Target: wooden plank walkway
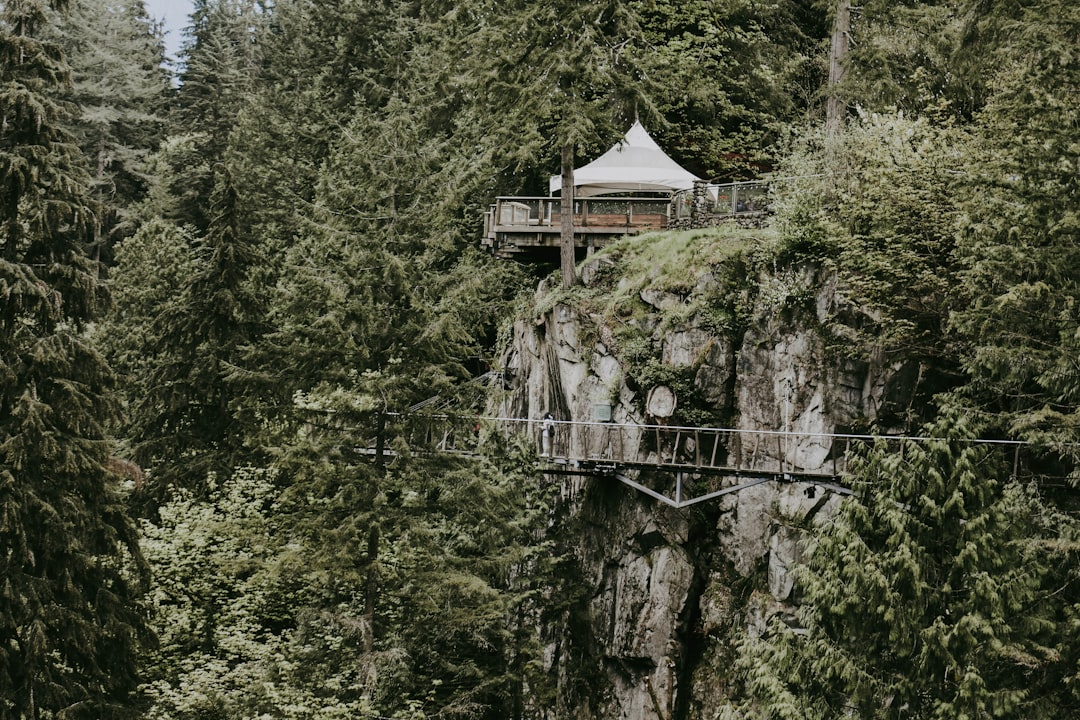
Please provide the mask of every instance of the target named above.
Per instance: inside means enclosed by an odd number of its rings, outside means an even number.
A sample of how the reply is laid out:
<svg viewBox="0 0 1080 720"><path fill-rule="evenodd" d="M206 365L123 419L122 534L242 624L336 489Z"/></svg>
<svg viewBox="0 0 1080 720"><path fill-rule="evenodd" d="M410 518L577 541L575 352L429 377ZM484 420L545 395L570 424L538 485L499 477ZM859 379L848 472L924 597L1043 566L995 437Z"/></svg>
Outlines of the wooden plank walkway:
<svg viewBox="0 0 1080 720"><path fill-rule="evenodd" d="M890 436L634 424L603 422L554 421L549 455L545 453L542 431L543 420L469 415L415 414L388 415L395 432L400 434L414 453L477 455L496 434L504 440L522 439L536 449L538 471L551 475L581 475L609 477L675 508L687 507L766 482L799 483L843 493L851 493L842 483L850 455L858 448L880 443L900 447L908 442L930 442L936 438L909 436ZM1027 443L1008 440L974 440L970 442L997 447L1010 464L1014 475L1019 471L1021 450ZM661 490L638 482L641 471L663 472L674 480ZM377 439L370 439L357 449L368 455L377 455Z"/></svg>

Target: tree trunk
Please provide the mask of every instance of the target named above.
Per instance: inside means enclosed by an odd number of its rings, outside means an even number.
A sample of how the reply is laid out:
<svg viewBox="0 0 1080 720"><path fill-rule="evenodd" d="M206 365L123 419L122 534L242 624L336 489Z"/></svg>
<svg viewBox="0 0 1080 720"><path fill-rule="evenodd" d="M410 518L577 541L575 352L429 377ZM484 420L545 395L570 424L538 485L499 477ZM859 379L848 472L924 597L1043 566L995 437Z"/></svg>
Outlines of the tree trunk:
<svg viewBox="0 0 1080 720"><path fill-rule="evenodd" d="M380 536L380 527L376 523L370 527L367 543L367 576L365 594L364 620L366 627L366 633L364 639L364 652L367 659L373 651L373 645L375 608L378 596L378 563Z"/></svg>
<svg viewBox="0 0 1080 720"><path fill-rule="evenodd" d="M376 471L381 477L385 472L385 461L384 457L385 449L385 434L386 416L384 412L380 411L377 417L375 454L374 463Z"/></svg>
<svg viewBox="0 0 1080 720"><path fill-rule="evenodd" d="M850 34L850 0L837 0L832 37L829 68L827 108L826 106L826 135L833 138L843 127L846 110L845 105L840 95L840 85L845 76Z"/></svg>
<svg viewBox="0 0 1080 720"><path fill-rule="evenodd" d="M560 242L560 260L563 288L569 288L578 284L579 280L576 271L573 225L574 195L573 166L573 144L566 143L562 146L561 155L561 172L562 180L560 210L561 229Z"/></svg>

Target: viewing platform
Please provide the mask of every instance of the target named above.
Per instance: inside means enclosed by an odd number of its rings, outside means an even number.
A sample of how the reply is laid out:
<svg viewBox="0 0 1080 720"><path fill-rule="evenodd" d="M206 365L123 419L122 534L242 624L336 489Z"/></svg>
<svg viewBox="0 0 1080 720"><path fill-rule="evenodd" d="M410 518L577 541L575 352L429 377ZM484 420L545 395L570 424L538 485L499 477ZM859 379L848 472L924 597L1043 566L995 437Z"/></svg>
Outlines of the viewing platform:
<svg viewBox="0 0 1080 720"><path fill-rule="evenodd" d="M543 255L551 248L556 254L560 245L561 229L560 197L499 197L485 214L482 244L496 255L505 258L518 257L525 254ZM596 197L576 199L574 203L573 227L576 246L588 250L600 247L616 238L669 227L672 201L668 198L627 197L623 198Z"/></svg>
<svg viewBox="0 0 1080 720"><path fill-rule="evenodd" d="M596 160L573 170L573 232L575 246L582 256L618 238L650 231L707 227L734 219L757 224L765 217L768 198L768 185L756 181L710 184L680 166L661 149L639 122L635 122L622 139ZM549 197L499 197L485 214L482 245L498 257L531 260L557 260L561 239L561 208L562 176L549 178Z"/></svg>
<svg viewBox="0 0 1080 720"><path fill-rule="evenodd" d="M692 189L661 197L631 196L597 196L576 198L574 202L573 229L576 247L587 253L622 237L651 231L711 226L727 220L755 221L766 215L768 200L768 184L759 180L721 184L700 183ZM561 236L560 197L499 197L484 215L483 246L498 257L525 259L551 259L557 255Z"/></svg>

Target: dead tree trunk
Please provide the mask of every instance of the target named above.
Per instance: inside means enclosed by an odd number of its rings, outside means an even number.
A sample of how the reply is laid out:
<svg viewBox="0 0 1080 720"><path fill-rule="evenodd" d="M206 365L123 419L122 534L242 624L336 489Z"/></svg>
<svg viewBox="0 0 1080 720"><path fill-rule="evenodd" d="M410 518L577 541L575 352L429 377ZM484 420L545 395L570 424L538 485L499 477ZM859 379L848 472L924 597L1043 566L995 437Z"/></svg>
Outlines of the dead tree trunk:
<svg viewBox="0 0 1080 720"><path fill-rule="evenodd" d="M573 145L568 142L563 144L561 151L561 172L562 182L560 204L560 261L563 288L569 288L577 285L579 281L576 271L576 265L573 223L574 197L573 162Z"/></svg>
<svg viewBox="0 0 1080 720"><path fill-rule="evenodd" d="M840 86L845 76L850 34L850 0L837 0L832 36L829 67L828 90L826 113L826 135L833 138L843 128L846 108L841 96Z"/></svg>

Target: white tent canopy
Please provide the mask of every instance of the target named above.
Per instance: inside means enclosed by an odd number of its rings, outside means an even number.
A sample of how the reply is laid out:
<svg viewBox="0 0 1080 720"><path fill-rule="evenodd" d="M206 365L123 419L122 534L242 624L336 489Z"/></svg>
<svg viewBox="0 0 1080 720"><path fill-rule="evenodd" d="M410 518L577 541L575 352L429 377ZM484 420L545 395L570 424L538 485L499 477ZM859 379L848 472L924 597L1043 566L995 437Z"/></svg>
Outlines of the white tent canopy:
<svg viewBox="0 0 1080 720"><path fill-rule="evenodd" d="M691 189L698 178L671 159L656 143L640 123L636 121L622 140L594 161L574 170L575 196L585 197L623 192L672 192ZM561 190L562 184L561 174L550 178L549 186L551 195Z"/></svg>

